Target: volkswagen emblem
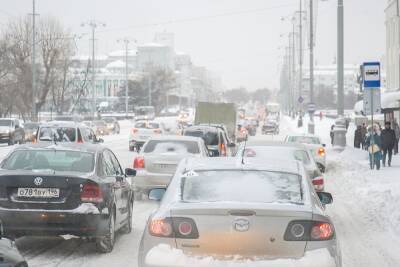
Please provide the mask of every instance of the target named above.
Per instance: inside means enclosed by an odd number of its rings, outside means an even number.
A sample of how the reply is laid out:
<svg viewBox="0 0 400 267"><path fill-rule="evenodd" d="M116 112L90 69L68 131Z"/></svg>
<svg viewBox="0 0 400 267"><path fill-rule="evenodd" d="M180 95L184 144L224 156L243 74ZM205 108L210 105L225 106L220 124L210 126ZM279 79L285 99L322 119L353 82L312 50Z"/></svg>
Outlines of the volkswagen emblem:
<svg viewBox="0 0 400 267"><path fill-rule="evenodd" d="M39 177L37 177L34 179L34 183L36 186L40 186L43 182L43 178Z"/></svg>
<svg viewBox="0 0 400 267"><path fill-rule="evenodd" d="M244 218L237 218L239 219L235 219L233 223L233 227L236 231L240 232L244 232L248 231L250 227L250 221Z"/></svg>

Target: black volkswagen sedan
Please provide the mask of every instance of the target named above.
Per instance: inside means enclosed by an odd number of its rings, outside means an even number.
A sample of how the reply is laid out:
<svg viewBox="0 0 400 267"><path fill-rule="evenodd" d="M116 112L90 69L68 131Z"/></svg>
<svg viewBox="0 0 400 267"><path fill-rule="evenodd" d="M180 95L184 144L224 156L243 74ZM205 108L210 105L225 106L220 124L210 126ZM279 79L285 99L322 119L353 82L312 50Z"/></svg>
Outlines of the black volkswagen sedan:
<svg viewBox="0 0 400 267"><path fill-rule="evenodd" d="M69 143L60 145L52 144L39 144L19 146L3 160L0 166L0 219L3 223L4 235L12 237L16 237L28 235L60 235L69 234L77 236L94 238L99 251L105 253L112 251L114 244L116 231L120 230L126 234L132 231L132 222L133 194L128 176L135 176L135 170L129 169L123 171L116 157L111 150L96 144L78 145Z"/></svg>

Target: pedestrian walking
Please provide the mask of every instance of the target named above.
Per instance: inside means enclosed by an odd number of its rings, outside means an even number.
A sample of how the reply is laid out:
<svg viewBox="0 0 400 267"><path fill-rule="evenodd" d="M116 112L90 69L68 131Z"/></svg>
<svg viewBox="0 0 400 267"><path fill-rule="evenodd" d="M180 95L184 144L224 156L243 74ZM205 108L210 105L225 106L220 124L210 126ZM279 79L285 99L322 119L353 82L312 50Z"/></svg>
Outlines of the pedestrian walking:
<svg viewBox="0 0 400 267"><path fill-rule="evenodd" d="M365 142L367 135L367 128L364 122L361 127L362 144L362 148L365 150L367 149L366 147Z"/></svg>
<svg viewBox="0 0 400 267"><path fill-rule="evenodd" d="M393 129L395 133L396 138L395 143L394 150L394 154L397 155L398 153L399 144L400 134L400 129L399 124L398 124L396 119L395 118L393 125Z"/></svg>
<svg viewBox="0 0 400 267"><path fill-rule="evenodd" d="M382 161L384 168L386 165L386 159L388 156L388 162L387 162L389 167L391 166L392 156L392 155L396 140L395 132L391 127L391 123L389 122L385 122L385 129L382 130L381 135L382 143L383 157Z"/></svg>
<svg viewBox="0 0 400 267"><path fill-rule="evenodd" d="M336 126L332 125L331 126L330 134L331 142L332 147L334 143L334 127Z"/></svg>
<svg viewBox="0 0 400 267"><path fill-rule="evenodd" d="M374 127L370 127L368 131L368 135L366 139L366 145L368 148L369 156L370 168L373 169L376 165L376 169L379 170L380 168L380 162L382 158L381 147L382 143L381 138L382 137L378 135L378 128L379 127L375 126Z"/></svg>
<svg viewBox="0 0 400 267"><path fill-rule="evenodd" d="M355 129L354 138L354 147L360 149L363 142L362 129L361 125L358 125L356 131Z"/></svg>

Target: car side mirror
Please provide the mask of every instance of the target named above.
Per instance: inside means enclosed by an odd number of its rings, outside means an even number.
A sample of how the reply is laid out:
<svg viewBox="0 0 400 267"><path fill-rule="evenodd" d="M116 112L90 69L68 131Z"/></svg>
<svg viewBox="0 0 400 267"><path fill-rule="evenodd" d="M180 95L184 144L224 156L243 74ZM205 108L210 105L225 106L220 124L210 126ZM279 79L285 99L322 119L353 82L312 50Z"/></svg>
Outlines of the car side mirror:
<svg viewBox="0 0 400 267"><path fill-rule="evenodd" d="M325 205L332 204L333 202L333 198L331 194L327 192L317 192L317 194L322 204Z"/></svg>
<svg viewBox="0 0 400 267"><path fill-rule="evenodd" d="M219 157L220 155L219 151L217 150L209 150L209 156L212 157Z"/></svg>
<svg viewBox="0 0 400 267"><path fill-rule="evenodd" d="M125 170L125 175L128 176L136 176L136 172L137 173L135 169L127 168Z"/></svg>
<svg viewBox="0 0 400 267"><path fill-rule="evenodd" d="M235 147L236 147L236 144L232 142L233 143L229 143L228 146L228 147L232 147L230 148Z"/></svg>
<svg viewBox="0 0 400 267"><path fill-rule="evenodd" d="M166 191L166 189L164 188L154 188L156 189L151 189L148 195L148 199L150 200L157 201L161 201Z"/></svg>

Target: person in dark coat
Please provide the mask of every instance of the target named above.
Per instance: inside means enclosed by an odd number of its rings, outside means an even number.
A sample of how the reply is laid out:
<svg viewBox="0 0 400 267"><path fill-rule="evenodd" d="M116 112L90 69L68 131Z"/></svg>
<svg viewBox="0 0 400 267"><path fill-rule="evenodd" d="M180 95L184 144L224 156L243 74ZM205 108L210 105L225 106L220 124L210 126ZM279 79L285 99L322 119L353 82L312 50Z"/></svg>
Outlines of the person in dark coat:
<svg viewBox="0 0 400 267"><path fill-rule="evenodd" d="M369 154L370 168L374 169L375 165L378 171L380 168L380 162L382 158L381 148L382 144L381 137L378 133L378 127L376 126L374 127L369 128L368 135L365 143L368 149Z"/></svg>
<svg viewBox="0 0 400 267"><path fill-rule="evenodd" d="M362 135L362 129L361 125L358 125L356 131L355 129L354 140L354 147L357 148L361 148L361 144L363 143L363 139L364 139Z"/></svg>
<svg viewBox="0 0 400 267"><path fill-rule="evenodd" d="M388 164L389 168L391 165L393 150L395 145L396 139L395 131L391 128L391 123L389 122L385 122L385 129L382 130L381 135L382 140L383 160L383 166L387 165L386 164L386 158L388 155Z"/></svg>
<svg viewBox="0 0 400 267"><path fill-rule="evenodd" d="M393 124L393 130L395 131L396 139L394 149L394 154L397 155L398 153L399 142L400 136L400 130L399 123L398 125L396 118Z"/></svg>
<svg viewBox="0 0 400 267"><path fill-rule="evenodd" d="M331 142L332 147L334 143L334 129L335 125L331 125L330 136Z"/></svg>
<svg viewBox="0 0 400 267"><path fill-rule="evenodd" d="M365 143L367 132L367 128L365 124L366 123L363 123L361 129L362 143L362 147L365 151L366 150L366 146Z"/></svg>

